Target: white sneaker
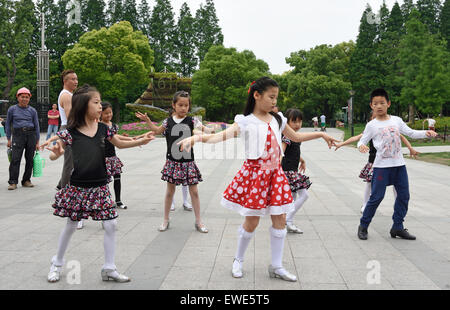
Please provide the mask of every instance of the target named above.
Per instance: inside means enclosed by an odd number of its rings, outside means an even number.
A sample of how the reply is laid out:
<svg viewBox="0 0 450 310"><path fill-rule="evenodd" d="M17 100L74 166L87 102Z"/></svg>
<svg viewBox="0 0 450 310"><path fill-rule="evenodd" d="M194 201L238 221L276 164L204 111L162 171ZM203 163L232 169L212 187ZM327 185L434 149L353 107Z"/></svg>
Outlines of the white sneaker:
<svg viewBox="0 0 450 310"><path fill-rule="evenodd" d="M83 227L83 220L80 220L77 225L77 229L82 229Z"/></svg>
<svg viewBox="0 0 450 310"><path fill-rule="evenodd" d="M173 201L170 209L170 211L175 211L175 206Z"/></svg>
<svg viewBox="0 0 450 310"><path fill-rule="evenodd" d="M188 202L187 201L183 203L183 207L185 211L192 211L193 208L192 205Z"/></svg>
<svg viewBox="0 0 450 310"><path fill-rule="evenodd" d="M243 262L235 258L233 262L232 271L232 276L235 278L242 278L243 276L242 268L242 264Z"/></svg>

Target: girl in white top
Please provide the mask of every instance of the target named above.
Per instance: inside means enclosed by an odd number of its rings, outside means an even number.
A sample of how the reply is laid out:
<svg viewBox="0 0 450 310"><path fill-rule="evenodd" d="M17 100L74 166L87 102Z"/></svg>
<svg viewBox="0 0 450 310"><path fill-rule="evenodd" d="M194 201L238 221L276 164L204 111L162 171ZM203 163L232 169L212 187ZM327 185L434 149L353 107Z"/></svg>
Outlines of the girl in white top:
<svg viewBox="0 0 450 310"><path fill-rule="evenodd" d="M290 211L293 199L288 182L279 161L279 156L283 153L281 149L281 132L292 141L300 142L320 138L324 138L330 148L336 140L322 132L310 133L297 133L287 124L287 120L281 112L277 114L271 111L277 102L279 87L275 81L267 77L259 79L250 86L247 104L243 115L236 115L234 124L226 130L217 134L194 136L183 140L178 143L182 150L189 150L195 142L212 143L217 143L236 136L240 133L245 144L245 155L247 160L223 194L222 205L238 212L245 217L245 223L239 228L238 241L238 248L233 262L232 273L233 277L238 278L242 277L242 266L244 255L261 217L265 215L270 215L272 220L271 235L271 242L272 262L268 269L270 277L291 281L297 281L296 277L285 270L282 265L282 257L286 232L286 214Z"/></svg>

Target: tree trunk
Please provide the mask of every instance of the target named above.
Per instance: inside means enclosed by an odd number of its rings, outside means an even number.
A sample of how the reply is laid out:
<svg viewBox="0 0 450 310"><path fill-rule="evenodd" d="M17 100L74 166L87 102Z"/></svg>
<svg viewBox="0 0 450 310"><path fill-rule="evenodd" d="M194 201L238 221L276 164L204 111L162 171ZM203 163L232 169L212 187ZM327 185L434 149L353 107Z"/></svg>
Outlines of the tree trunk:
<svg viewBox="0 0 450 310"><path fill-rule="evenodd" d="M120 105L118 100L117 98L113 100L113 109L114 119L115 123L119 123L120 121Z"/></svg>
<svg viewBox="0 0 450 310"><path fill-rule="evenodd" d="M414 123L415 115L415 109L413 104L410 104L409 107L409 114L408 112L409 119L409 123L413 124Z"/></svg>
<svg viewBox="0 0 450 310"><path fill-rule="evenodd" d="M9 93L14 83L15 78L17 70L15 62L15 58L13 54L11 58L12 64L12 72L9 71L7 66L6 71L7 79L7 83L4 89L2 94L2 98L7 98L9 97Z"/></svg>

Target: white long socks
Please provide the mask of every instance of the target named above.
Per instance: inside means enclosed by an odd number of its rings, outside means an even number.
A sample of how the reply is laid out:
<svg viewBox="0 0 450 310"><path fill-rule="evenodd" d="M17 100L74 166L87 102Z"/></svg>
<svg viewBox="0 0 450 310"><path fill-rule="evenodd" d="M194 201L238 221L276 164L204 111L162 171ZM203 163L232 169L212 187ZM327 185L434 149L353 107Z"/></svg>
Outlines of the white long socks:
<svg viewBox="0 0 450 310"><path fill-rule="evenodd" d="M54 265L59 266L63 266L64 264L64 255L67 249L70 240L74 232L76 231L78 223L77 221L73 221L69 218L68 217L67 222L67 223L60 235L58 245L57 254L53 259L52 261Z"/></svg>
<svg viewBox="0 0 450 310"><path fill-rule="evenodd" d="M188 186L182 186L183 202L183 204L187 204L190 205L188 201L188 198L189 190Z"/></svg>
<svg viewBox="0 0 450 310"><path fill-rule="evenodd" d="M302 189L293 194L296 194L294 198L295 199L293 203L294 204L294 208L287 214L286 221L289 225L293 223L293 219L296 213L298 212L309 197L308 193L306 189Z"/></svg>
<svg viewBox="0 0 450 310"><path fill-rule="evenodd" d="M244 226L240 226L238 230L238 245L235 257L240 262L244 261L244 258L245 252L255 232L248 232L242 227Z"/></svg>
<svg viewBox="0 0 450 310"><path fill-rule="evenodd" d="M366 184L365 193L364 191L364 196L363 207L365 208L366 205L370 198L371 192L371 184L372 183L368 182Z"/></svg>
<svg viewBox="0 0 450 310"><path fill-rule="evenodd" d="M104 239L105 262L103 266L103 269L110 269L114 270L116 269L114 257L115 257L115 239L117 222L116 219L112 219L114 220L103 221L104 231L105 229L104 238Z"/></svg>
<svg viewBox="0 0 450 310"><path fill-rule="evenodd" d="M272 263L272 267L277 268L281 268L282 266L282 259L283 255L284 243L287 232L286 228L281 230L270 227L271 239L271 251Z"/></svg>

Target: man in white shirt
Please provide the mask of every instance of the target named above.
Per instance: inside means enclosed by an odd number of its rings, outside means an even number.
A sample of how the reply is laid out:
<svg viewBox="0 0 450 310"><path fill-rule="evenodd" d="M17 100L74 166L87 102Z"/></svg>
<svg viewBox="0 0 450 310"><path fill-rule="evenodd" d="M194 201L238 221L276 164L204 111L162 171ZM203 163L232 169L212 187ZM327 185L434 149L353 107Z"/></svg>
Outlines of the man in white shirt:
<svg viewBox="0 0 450 310"><path fill-rule="evenodd" d="M326 131L326 116L322 114L320 117L321 121L321 129L322 131Z"/></svg>
<svg viewBox="0 0 450 310"><path fill-rule="evenodd" d="M314 127L314 131L317 131L318 127L318 117L316 116L312 118L313 123Z"/></svg>
<svg viewBox="0 0 450 310"><path fill-rule="evenodd" d="M435 128L436 120L435 120L432 118L428 118L424 120L425 121L423 122L428 121L428 130L436 131Z"/></svg>
<svg viewBox="0 0 450 310"><path fill-rule="evenodd" d="M394 223L390 232L392 238L398 237L410 240L416 240L415 236L409 234L407 230L403 226L403 222L408 210L409 194L409 186L407 173L405 163L401 149L400 133L415 139L436 136L436 133L432 131L421 131L413 130L406 125L400 117L388 115L387 111L391 104L387 92L383 89L377 89L371 93L371 107L376 118L368 123L358 144L359 149L363 154L369 151L367 144L371 139L375 148L377 149L376 158L373 165L372 190L370 198L366 205L365 209L358 228L358 237L362 240L367 240L368 234L367 229L379 205L384 197L387 186L393 185L397 192L397 196L394 207L394 213L392 218Z"/></svg>

